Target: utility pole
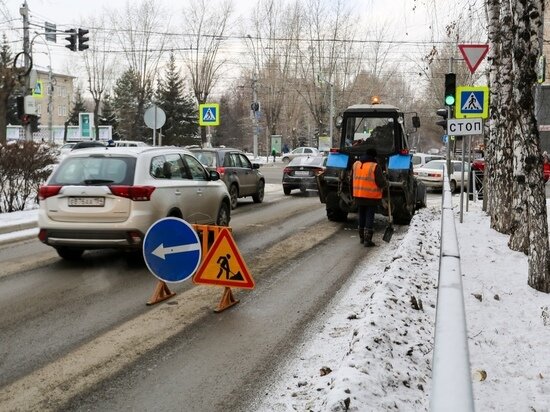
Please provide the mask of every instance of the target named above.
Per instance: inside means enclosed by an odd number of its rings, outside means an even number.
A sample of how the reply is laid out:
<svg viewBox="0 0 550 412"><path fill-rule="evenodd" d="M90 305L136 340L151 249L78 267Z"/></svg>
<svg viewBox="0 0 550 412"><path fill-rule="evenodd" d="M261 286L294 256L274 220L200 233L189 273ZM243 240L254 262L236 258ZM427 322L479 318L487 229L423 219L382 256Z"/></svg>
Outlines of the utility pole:
<svg viewBox="0 0 550 412"><path fill-rule="evenodd" d="M22 94L24 98L28 95L28 92L30 88L30 76L28 72L31 63L30 60L30 48L29 25L29 9L26 0L24 0L23 4L20 8L20 13L23 19L23 43L24 65L26 74L22 89ZM24 134L25 140L32 140L31 127L29 123L23 126L24 130Z"/></svg>
<svg viewBox="0 0 550 412"><path fill-rule="evenodd" d="M257 115L258 111L257 102L257 90L256 86L257 84L256 71L254 71L252 83L253 95L253 105L252 109L253 119L253 152L255 160L258 156L258 126Z"/></svg>

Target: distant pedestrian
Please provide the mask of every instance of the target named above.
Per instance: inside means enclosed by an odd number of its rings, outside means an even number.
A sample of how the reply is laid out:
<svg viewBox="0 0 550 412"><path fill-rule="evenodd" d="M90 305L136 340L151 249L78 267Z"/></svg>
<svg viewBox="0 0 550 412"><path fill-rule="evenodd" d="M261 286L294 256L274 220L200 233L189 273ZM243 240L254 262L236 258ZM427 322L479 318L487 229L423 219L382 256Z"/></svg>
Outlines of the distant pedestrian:
<svg viewBox="0 0 550 412"><path fill-rule="evenodd" d="M273 157L273 162L275 162L276 158L276 152L275 148L273 148L271 153Z"/></svg>
<svg viewBox="0 0 550 412"><path fill-rule="evenodd" d="M353 188L353 195L358 208L358 226L360 241L366 247L376 246L372 240L374 232L374 216L383 196L383 190L387 185L387 181L383 173L382 169L377 162L377 153L374 147L366 150L366 154L353 164L353 178L352 182Z"/></svg>

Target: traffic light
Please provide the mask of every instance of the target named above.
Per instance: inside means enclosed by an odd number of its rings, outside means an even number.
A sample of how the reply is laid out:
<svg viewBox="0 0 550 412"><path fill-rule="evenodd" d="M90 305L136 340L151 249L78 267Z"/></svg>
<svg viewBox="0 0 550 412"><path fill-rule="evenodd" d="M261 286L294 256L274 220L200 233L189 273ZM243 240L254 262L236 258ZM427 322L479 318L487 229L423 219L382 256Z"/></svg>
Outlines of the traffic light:
<svg viewBox="0 0 550 412"><path fill-rule="evenodd" d="M64 46L68 48L72 51L77 51L77 37L76 30L74 29L68 29L70 30L65 30L65 31L68 35L69 36L64 38L69 42L69 44Z"/></svg>
<svg viewBox="0 0 550 412"><path fill-rule="evenodd" d="M31 132L34 133L39 132L40 129L39 116L35 115L30 115L29 118L30 122Z"/></svg>
<svg viewBox="0 0 550 412"><path fill-rule="evenodd" d="M448 110L446 109L438 109L436 112L437 115L442 117L444 119L435 122L436 124L442 127L446 130L447 126L447 120L446 120L448 116Z"/></svg>
<svg viewBox="0 0 550 412"><path fill-rule="evenodd" d="M445 105L450 106L455 106L456 82L456 73L445 73L445 93L444 97Z"/></svg>
<svg viewBox="0 0 550 412"><path fill-rule="evenodd" d="M87 43L89 39L90 38L85 36L89 33L89 30L79 28L78 31L78 50L81 51L85 50L89 48L89 45L84 43Z"/></svg>

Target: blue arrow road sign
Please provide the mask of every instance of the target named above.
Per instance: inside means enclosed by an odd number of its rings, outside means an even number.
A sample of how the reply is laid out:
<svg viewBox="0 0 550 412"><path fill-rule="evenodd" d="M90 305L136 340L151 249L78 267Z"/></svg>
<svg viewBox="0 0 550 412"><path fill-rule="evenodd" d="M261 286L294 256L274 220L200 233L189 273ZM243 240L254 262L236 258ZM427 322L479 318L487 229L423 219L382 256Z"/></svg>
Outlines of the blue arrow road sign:
<svg viewBox="0 0 550 412"><path fill-rule="evenodd" d="M159 220L150 227L145 236L143 244L143 254L145 262L151 273L161 280L167 282L180 282L186 280L194 274L200 264L201 258L201 247L199 237L191 225L182 219L172 217L168 217Z"/></svg>

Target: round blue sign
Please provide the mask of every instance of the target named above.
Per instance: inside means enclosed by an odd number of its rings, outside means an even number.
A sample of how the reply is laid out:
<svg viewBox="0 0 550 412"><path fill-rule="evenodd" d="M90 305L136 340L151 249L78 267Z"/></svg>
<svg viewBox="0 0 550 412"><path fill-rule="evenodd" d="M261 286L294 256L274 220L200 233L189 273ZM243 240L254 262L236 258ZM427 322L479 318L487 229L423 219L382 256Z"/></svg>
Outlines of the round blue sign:
<svg viewBox="0 0 550 412"><path fill-rule="evenodd" d="M167 282L180 282L186 280L194 274L198 267L201 261L201 247L199 238L196 232L190 224L183 219L172 217L168 217L159 220L150 227L145 236L143 243L143 254L145 262L151 273L161 280Z"/></svg>

